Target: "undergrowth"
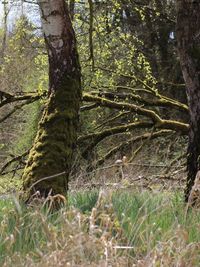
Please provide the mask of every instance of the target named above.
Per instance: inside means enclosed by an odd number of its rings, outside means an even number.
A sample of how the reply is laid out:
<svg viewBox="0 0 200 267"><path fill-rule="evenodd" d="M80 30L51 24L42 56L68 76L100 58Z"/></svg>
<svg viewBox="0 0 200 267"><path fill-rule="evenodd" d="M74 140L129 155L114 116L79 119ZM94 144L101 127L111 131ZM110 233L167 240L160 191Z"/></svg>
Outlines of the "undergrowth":
<svg viewBox="0 0 200 267"><path fill-rule="evenodd" d="M110 266L135 266L139 267L152 266L199 266L200 258L199 252L200 244L200 212L196 210L185 210L182 193L156 192L112 191L84 191L70 193L68 197L68 205L60 210L53 213L41 206L27 207L21 206L16 197L0 200L0 266Z"/></svg>

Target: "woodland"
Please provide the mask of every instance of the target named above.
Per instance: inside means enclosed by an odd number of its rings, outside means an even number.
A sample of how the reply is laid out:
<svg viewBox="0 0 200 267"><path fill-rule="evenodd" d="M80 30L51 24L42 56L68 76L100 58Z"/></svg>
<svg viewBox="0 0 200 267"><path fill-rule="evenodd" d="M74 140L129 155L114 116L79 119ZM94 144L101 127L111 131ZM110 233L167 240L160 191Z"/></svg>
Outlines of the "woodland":
<svg viewBox="0 0 200 267"><path fill-rule="evenodd" d="M138 267L177 266L200 266L200 98L200 2L191 0L0 0L0 208L0 266L106 266L134 266Z"/></svg>

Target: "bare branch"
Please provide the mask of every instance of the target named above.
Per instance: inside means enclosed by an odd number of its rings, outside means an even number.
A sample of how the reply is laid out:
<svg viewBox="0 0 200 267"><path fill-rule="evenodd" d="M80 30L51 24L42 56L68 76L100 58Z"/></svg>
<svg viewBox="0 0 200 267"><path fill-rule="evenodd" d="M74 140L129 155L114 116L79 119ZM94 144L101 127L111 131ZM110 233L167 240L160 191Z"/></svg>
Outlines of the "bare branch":
<svg viewBox="0 0 200 267"><path fill-rule="evenodd" d="M168 129L172 130L179 131L183 134L187 134L188 132L189 126L188 124L177 121L171 120L165 120L160 117L157 113L151 110L143 108L137 105L133 104L126 103L120 102L115 102L102 97L94 96L85 93L83 96L83 100L85 101L98 103L101 106L103 106L120 110L127 111L131 111L143 116L144 116L152 120L153 123L156 128L164 129Z"/></svg>
<svg viewBox="0 0 200 267"><path fill-rule="evenodd" d="M0 175L3 175L5 170L13 163L17 161L20 162L22 162L23 158L27 156L29 152L29 150L26 151L20 155L17 156L13 158L6 163L4 165L1 169L0 171Z"/></svg>
<svg viewBox="0 0 200 267"><path fill-rule="evenodd" d="M130 146L131 145L142 140L148 139L149 138L153 139L158 137L163 136L169 135L174 133L173 131L169 130L162 130L152 133L146 133L132 138L127 141L123 142L119 145L118 145L110 150L109 152L100 159L98 160L96 164L97 166L102 165L105 161L106 160L113 156L119 151L123 149L125 150L129 148Z"/></svg>
<svg viewBox="0 0 200 267"><path fill-rule="evenodd" d="M127 93L109 92L105 92L99 91L101 92L92 91L91 94L93 95L97 95L100 97L105 97L111 100L119 100L117 99L124 100L128 100L126 99L138 101L140 103L149 106L168 107L170 107L176 109L180 111L188 112L188 106L175 100L169 98L163 97L160 95L159 99L145 98L144 98L139 95L131 93Z"/></svg>
<svg viewBox="0 0 200 267"><path fill-rule="evenodd" d="M23 106L27 105L36 101L38 99L31 99L27 100L28 101L21 103L23 104L17 105L7 114L2 118L0 118L0 123L4 122L4 121L10 117L17 111L21 109L22 109Z"/></svg>
<svg viewBox="0 0 200 267"><path fill-rule="evenodd" d="M6 104L10 104L16 102L25 100L29 100L33 102L38 100L45 96L46 96L46 91L45 93L41 95L37 94L28 94L20 96L15 96L7 93L5 94L9 95L9 97L3 98L2 101L0 99L0 108L6 105ZM1 90L0 92L2 92Z"/></svg>

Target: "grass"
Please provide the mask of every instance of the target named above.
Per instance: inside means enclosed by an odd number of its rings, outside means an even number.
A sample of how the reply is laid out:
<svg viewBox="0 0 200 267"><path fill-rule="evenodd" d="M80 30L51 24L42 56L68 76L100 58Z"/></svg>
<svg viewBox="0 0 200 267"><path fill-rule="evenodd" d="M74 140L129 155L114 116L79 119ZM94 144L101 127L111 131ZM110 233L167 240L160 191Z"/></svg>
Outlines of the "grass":
<svg viewBox="0 0 200 267"><path fill-rule="evenodd" d="M68 206L53 214L38 206L30 208L20 206L17 200L0 200L0 266L56 266L59 262L60 266L105 266L109 264L113 266L136 266L140 267L151 266L199 266L200 258L199 252L200 244L200 212L196 210L189 210L186 217L182 194L178 192L173 193L165 192L160 193L124 191L113 192L109 191L105 194L100 194L96 191L85 191L69 194L68 201Z"/></svg>

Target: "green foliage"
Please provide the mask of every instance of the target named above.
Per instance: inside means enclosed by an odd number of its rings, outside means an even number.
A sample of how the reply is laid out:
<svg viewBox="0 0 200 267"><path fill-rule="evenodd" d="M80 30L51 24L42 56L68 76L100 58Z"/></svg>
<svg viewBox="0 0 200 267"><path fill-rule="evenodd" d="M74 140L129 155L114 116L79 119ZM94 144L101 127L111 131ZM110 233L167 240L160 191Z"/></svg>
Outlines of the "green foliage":
<svg viewBox="0 0 200 267"><path fill-rule="evenodd" d="M84 192L70 193L68 202L69 204L69 206L73 206L76 208L80 209L82 213L83 212L86 213L91 212L92 209L95 205L98 198L98 191L86 191Z"/></svg>
<svg viewBox="0 0 200 267"><path fill-rule="evenodd" d="M165 66L161 66L161 54L168 50L169 55L169 62L176 62L176 58L174 55L173 48L168 42L170 30L173 31L175 26L170 20L174 15L173 11L169 3L161 3L158 1L151 1L147 4L144 0L139 4L129 1L125 3L119 0L115 1L104 1L100 3L94 3L94 19L92 27L92 45L89 41L88 32L91 32L89 21L90 15L89 10L89 6L80 4L76 0L76 15L74 21L74 26L77 33L78 46L82 68L83 84L83 88L85 92L98 93L98 91L103 91L117 93L131 93L142 98L151 98L150 94L145 94L145 90L150 90L152 95L156 96L158 92L158 88L162 90L160 81L163 81L169 77L169 70L167 66L166 77L164 77L165 73ZM108 109L99 107L90 111L81 113L82 133L86 134L92 132L109 127L127 123L134 120L139 120L142 118L136 114L129 116L125 115L109 123L108 120L118 112ZM105 147L102 141L96 150L98 158L99 152ZM94 67L90 54L91 44L94 52ZM149 107L157 112L162 114L163 110L159 108ZM127 98L124 102L132 101ZM107 142L104 150L108 148ZM163 90L168 90L165 85ZM121 100L116 97L116 102ZM132 103L138 104L137 100ZM165 34L161 34L165 29ZM124 141L128 135L125 135ZM124 140L121 134L121 140Z"/></svg>
<svg viewBox="0 0 200 267"><path fill-rule="evenodd" d="M141 105L140 101L136 101L142 97L149 97L149 93L145 94L146 88L156 97L159 88L168 90L168 87L160 85L160 80L165 82L173 71L169 72L176 59L173 46L170 42L169 33L174 31L174 14L173 3L166 1L162 2L153 0L148 3L144 0L139 3L128 1L114 0L116 1L93 1L93 25L90 25L90 15L89 2L80 3L79 1L75 1L75 9L74 26L76 34L82 70L82 87L85 92L96 93L99 91L109 91L115 93L129 93L137 96L136 100L131 100L128 97L122 101ZM19 93L36 92L41 94L48 89L48 69L47 54L45 49L43 36L39 30L35 30L35 26L23 15L15 24L11 32L8 36L7 45L3 62L0 68L0 86L5 90L14 94ZM98 107L90 111L82 112L80 117L81 125L81 135L121 124L125 124L135 121L139 121L143 117L136 114L125 114L119 117L115 116L121 112L106 108ZM7 142L6 150L12 146L11 152L20 151L29 148L35 134L36 129L35 125L39 117L40 106L38 104L38 114L36 104L34 107L23 109L25 113L18 112L16 122L12 124L17 126L16 136L21 136ZM126 141L128 130L121 134L109 142L108 138L105 146L103 141L96 149L97 157L103 155L105 150L116 142ZM165 58L162 66L162 53L169 52L169 56L167 64ZM149 107L157 112L165 115L165 109L164 111L158 107ZM94 59L91 58L91 48L94 53ZM92 43L89 37L89 32L92 37ZM120 101L117 96L114 101ZM130 130L129 137L133 134ZM22 114L25 119L21 120ZM167 77L163 77L166 72ZM112 117L117 117L113 121Z"/></svg>
<svg viewBox="0 0 200 267"><path fill-rule="evenodd" d="M23 16L16 21L11 33L8 34L6 48L0 69L0 83L1 89L14 95L19 95L29 93L37 93L41 94L48 90L48 67L47 56L44 52L44 41L43 36L38 35L33 24L29 22L26 17ZM7 135L6 143L3 149L6 153L17 155L21 154L31 147L34 138L37 130L37 125L40 117L41 109L41 105L43 104L43 100L42 100L26 106L14 113L16 114L7 120L3 128L2 133ZM14 107L14 105L9 105L7 109L3 110L2 116Z"/></svg>
<svg viewBox="0 0 200 267"><path fill-rule="evenodd" d="M158 241L163 241L170 237L175 229L182 227L188 232L189 242L199 242L200 238L200 232L197 227L200 217L200 213L197 211L189 211L186 221L186 208L184 203L182 194L178 193L155 193L155 194L144 192L137 194L130 194L130 192L123 193L114 195L113 200L115 209L126 231L131 244L137 247L142 247L143 242L150 243L152 247L156 245ZM144 248L145 251L148 247Z"/></svg>
<svg viewBox="0 0 200 267"><path fill-rule="evenodd" d="M27 19L26 17L21 17L16 23L12 33L8 37L8 41L4 57L3 62L0 69L1 85L5 91L12 92L15 94L21 92L29 92L36 91L41 87L40 83L41 75L43 78L43 84L46 80L45 89L46 89L48 84L47 57L43 53L41 49L44 45L43 37L37 36L35 32L34 27Z"/></svg>
<svg viewBox="0 0 200 267"><path fill-rule="evenodd" d="M25 125L22 124L21 130L19 130L19 134L23 134L15 141L15 143L10 149L10 151L14 154L19 155L21 154L28 149L30 149L32 145L36 133L38 128L38 123L40 118L41 112L41 104L38 102L36 102L24 108L24 123Z"/></svg>

